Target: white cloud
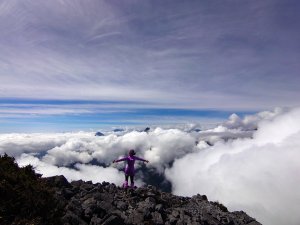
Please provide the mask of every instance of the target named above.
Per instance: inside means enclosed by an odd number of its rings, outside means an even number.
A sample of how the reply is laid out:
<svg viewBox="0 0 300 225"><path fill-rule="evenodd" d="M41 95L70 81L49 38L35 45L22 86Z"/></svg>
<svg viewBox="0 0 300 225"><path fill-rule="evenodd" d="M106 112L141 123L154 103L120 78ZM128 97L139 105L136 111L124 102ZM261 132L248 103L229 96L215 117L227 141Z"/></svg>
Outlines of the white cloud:
<svg viewBox="0 0 300 225"><path fill-rule="evenodd" d="M109 164L116 158L127 153L128 150L132 148L136 149L139 155L146 158L150 161L150 165L161 171L170 163L175 159L208 146L205 142L215 143L221 141L226 137L227 139L251 136L251 131L244 131L241 129L231 129L219 126L218 128L200 132L189 132L196 126L190 124L185 126L180 126L176 129L166 128L151 128L150 132L140 132L130 129L118 134L111 132L103 132L107 135L100 137L94 136L94 132L60 133L42 133L20 134L16 133L8 134L0 134L0 153L7 153L13 156L17 157L24 153L32 153L36 154L44 161L51 164L59 166L67 166L76 163L88 163L94 159L101 163Z"/></svg>
<svg viewBox="0 0 300 225"><path fill-rule="evenodd" d="M43 177L46 177L58 175L63 175L69 180L67 181L78 180L91 181L94 183L101 182L105 181L117 184L121 184L124 179L124 175L119 171L115 168L110 167L104 168L100 166L91 165L83 164L78 163L74 165L75 169L64 167L58 167L52 164L47 163L32 155L27 154L23 154L16 160L20 166L24 166L30 164L35 167L35 171L43 175ZM138 183L142 183L139 180Z"/></svg>
<svg viewBox="0 0 300 225"><path fill-rule="evenodd" d="M243 210L255 217L264 224L269 225L279 225L284 224L295 225L299 223L300 217L297 211L300 206L300 195L298 190L300 183L299 175L300 167L300 126L300 109L298 108L278 115L270 119L263 120L258 123L258 131L254 133L253 139L239 139L226 142L218 142L213 146L202 151L189 154L175 161L174 166L166 171L167 178L171 180L175 194L186 195L192 195L198 193L207 194L210 199L217 200L225 204L232 210Z"/></svg>
<svg viewBox="0 0 300 225"><path fill-rule="evenodd" d="M124 163L112 164L112 160L126 155L129 149L133 148L137 150L137 155L150 161L146 168L164 176L172 183L174 193L182 195L205 194L211 199L220 201L232 210L244 210L264 224L269 225L278 225L283 224L296 225L300 219L295 211L299 208L300 196L298 190L300 183L299 177L300 139L300 108L296 109L276 109L272 112L264 112L239 118L235 115L230 117L229 120L216 127L198 132L193 131L196 125L179 126L175 129L154 127L147 133L129 129L119 133L106 131L104 136L94 136L93 132L60 133L44 134L39 133L25 134L0 134L0 154L6 152L10 155L15 156L20 165L33 164L38 172L46 176L62 174L69 180L83 179L98 182L105 180L121 185L124 178L123 170ZM136 178L139 186L143 181L144 177L139 172ZM135 167L140 168L142 162L137 162Z"/></svg>
<svg viewBox="0 0 300 225"><path fill-rule="evenodd" d="M260 112L254 115L248 115L244 117L246 118L241 119L238 115L234 114L232 114L229 118L229 120L224 123L223 126L230 129L250 130L258 129L257 128L257 126L260 121L265 120L271 120L275 117L283 113L285 109L281 108L275 108L275 110L273 111L266 111Z"/></svg>

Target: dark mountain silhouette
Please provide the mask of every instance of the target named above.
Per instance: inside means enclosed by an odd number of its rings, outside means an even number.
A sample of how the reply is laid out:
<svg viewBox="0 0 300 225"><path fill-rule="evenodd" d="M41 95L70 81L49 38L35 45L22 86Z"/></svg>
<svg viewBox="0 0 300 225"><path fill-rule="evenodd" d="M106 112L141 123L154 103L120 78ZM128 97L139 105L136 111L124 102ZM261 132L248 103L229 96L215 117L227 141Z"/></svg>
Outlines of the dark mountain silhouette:
<svg viewBox="0 0 300 225"><path fill-rule="evenodd" d="M126 131L122 128L117 128L112 131L114 132L122 132Z"/></svg>
<svg viewBox="0 0 300 225"><path fill-rule="evenodd" d="M98 132L95 133L95 136L104 136L104 134L98 131Z"/></svg>
<svg viewBox="0 0 300 225"><path fill-rule="evenodd" d="M147 133L150 131L150 127L146 127L144 130L144 132L148 132Z"/></svg>

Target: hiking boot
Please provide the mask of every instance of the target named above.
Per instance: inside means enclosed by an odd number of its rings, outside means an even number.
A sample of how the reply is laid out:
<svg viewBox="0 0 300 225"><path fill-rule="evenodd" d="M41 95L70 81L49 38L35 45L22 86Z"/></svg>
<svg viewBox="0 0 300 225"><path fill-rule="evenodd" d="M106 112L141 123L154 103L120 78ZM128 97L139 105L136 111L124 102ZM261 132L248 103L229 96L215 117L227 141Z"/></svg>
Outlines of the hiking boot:
<svg viewBox="0 0 300 225"><path fill-rule="evenodd" d="M128 188L128 182L126 180L123 185L123 188Z"/></svg>

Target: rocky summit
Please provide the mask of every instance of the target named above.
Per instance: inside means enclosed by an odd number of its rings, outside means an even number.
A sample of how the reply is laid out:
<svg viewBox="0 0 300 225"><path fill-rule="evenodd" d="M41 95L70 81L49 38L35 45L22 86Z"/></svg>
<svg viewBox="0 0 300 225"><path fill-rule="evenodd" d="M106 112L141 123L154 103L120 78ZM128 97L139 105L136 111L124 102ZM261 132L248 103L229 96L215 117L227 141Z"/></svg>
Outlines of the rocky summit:
<svg viewBox="0 0 300 225"><path fill-rule="evenodd" d="M172 225L191 225L195 224L206 225L247 225L260 225L257 221L241 211L237 212L229 212L225 206L217 202L208 201L205 195L197 195L190 198L177 196L170 193L159 190L153 186L145 186L133 189L126 189L106 182L93 184L92 182L76 181L68 182L64 176L57 176L45 178L41 178L41 174L36 174L31 165L20 168L12 157L6 155L0 156L0 224L5 225L120 225L124 224L137 225L144 225L142 224L155 225L165 224Z"/></svg>
<svg viewBox="0 0 300 225"><path fill-rule="evenodd" d="M62 207L61 223L68 225L94 225L101 224L106 225L135 224L139 225L144 224L192 225L200 224L203 225L258 225L261 224L242 211L229 212L225 206L217 202L208 201L206 195L196 195L192 197L182 197L160 191L156 188L152 186L146 186L133 189L126 189L107 182L93 184L92 182L76 181L68 182L65 177L61 176L54 176L56 177L44 178L49 186L54 189L55 197L59 203L58 207Z"/></svg>

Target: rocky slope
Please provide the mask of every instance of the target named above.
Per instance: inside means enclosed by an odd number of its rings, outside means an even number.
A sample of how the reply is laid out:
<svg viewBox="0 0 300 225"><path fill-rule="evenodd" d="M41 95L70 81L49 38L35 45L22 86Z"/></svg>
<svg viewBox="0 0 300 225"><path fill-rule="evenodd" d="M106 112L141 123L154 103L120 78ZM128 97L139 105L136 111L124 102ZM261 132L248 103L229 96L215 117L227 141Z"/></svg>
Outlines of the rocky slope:
<svg viewBox="0 0 300 225"><path fill-rule="evenodd" d="M124 189L115 185L106 182L94 184L92 182L74 181L70 183L62 176L58 176L46 178L41 178L41 175L35 173L31 166L19 168L12 157L0 155L0 225L58 225L62 224L67 225L94 225L98 224L109 225L116 225L129 224L134 225L149 224L168 224L181 225L185 224L220 225L224 224L231 225L259 225L259 223L242 211L238 212L228 212L227 208L221 204L208 201L206 196L197 195L190 198L177 196L157 190L154 186L147 186L134 189Z"/></svg>
<svg viewBox="0 0 300 225"><path fill-rule="evenodd" d="M55 176L57 177L46 178L48 184L55 189L55 194L63 209L62 224L82 225L87 224L94 225L99 224L108 225L131 224L174 224L181 225L188 224L219 225L223 224L232 225L240 225L244 224L253 225L259 225L259 223L242 211L236 212L229 212L225 206L216 202L210 202L205 195L196 195L191 198L176 196L169 193L162 192L151 186L142 187L135 189L124 189L115 185L106 182L95 184L91 182L75 181L70 183L62 176Z"/></svg>

